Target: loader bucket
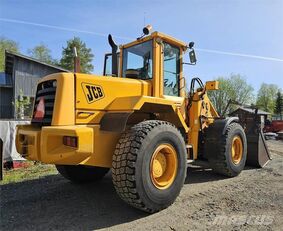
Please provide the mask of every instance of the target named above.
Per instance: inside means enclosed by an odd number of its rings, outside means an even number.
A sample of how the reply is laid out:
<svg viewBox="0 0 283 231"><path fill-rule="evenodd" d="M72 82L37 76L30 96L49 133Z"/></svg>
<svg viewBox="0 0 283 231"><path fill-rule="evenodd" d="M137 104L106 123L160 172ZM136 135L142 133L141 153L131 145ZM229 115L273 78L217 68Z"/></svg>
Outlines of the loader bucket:
<svg viewBox="0 0 283 231"><path fill-rule="evenodd" d="M265 140L262 130L257 131L259 132L248 133L246 134L247 140L247 165L248 165L261 168L265 166L271 159L271 157L267 146Z"/></svg>
<svg viewBox="0 0 283 231"><path fill-rule="evenodd" d="M246 118L246 126L247 148L247 165L254 166L254 167L263 168L271 159L270 153L269 153L262 130L263 126L263 122L260 120L256 119L253 117L249 118Z"/></svg>

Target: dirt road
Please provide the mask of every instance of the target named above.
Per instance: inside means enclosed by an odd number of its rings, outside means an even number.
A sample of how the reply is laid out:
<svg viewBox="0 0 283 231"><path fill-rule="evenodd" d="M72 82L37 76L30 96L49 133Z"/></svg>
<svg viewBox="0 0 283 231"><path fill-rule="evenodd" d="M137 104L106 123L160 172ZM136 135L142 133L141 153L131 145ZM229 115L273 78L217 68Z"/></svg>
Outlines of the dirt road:
<svg viewBox="0 0 283 231"><path fill-rule="evenodd" d="M128 206L119 199L115 192L109 175L101 182L97 184L79 185L74 185L58 175L52 175L35 180L25 181L20 183L1 185L1 230L92 230L96 229L125 230L282 230L283 224L283 141L268 141L273 159L264 169L257 169L247 168L237 177L230 179L212 173L209 168L194 166L189 167L186 181L180 195L174 204L164 211L151 215L146 214Z"/></svg>

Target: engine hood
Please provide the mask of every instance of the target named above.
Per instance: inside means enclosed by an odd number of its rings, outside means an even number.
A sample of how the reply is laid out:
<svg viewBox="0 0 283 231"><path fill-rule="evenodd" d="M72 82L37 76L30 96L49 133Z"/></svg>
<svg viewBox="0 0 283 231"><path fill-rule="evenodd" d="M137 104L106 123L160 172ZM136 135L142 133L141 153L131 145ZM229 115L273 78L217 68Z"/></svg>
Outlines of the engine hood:
<svg viewBox="0 0 283 231"><path fill-rule="evenodd" d="M133 79L112 77L104 76L100 76L84 74L76 74L76 110L85 110L89 111L94 110L102 110L106 111L110 109L108 109L115 99L123 97L146 96L151 96L152 92L152 87L150 81L139 80Z"/></svg>

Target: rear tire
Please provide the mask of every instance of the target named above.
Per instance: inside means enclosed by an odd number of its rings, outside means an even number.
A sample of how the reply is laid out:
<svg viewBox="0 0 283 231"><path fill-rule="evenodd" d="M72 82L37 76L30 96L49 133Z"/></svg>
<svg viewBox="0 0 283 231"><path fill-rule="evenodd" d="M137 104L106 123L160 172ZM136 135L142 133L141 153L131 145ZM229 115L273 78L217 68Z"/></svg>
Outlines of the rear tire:
<svg viewBox="0 0 283 231"><path fill-rule="evenodd" d="M113 184L120 198L129 204L139 209L150 213L154 213L167 207L173 203L179 194L184 182L186 175L186 150L184 141L180 132L171 124L165 121L149 120L140 123L134 126L128 131L123 133L117 145L113 156L112 173Z"/></svg>
<svg viewBox="0 0 283 231"><path fill-rule="evenodd" d="M237 123L232 123L227 126L224 135L220 136L220 140L216 143L208 140L205 141L206 156L213 170L218 173L226 176L233 177L238 175L244 169L246 161L247 155L247 145L246 136L244 131L241 125Z"/></svg>
<svg viewBox="0 0 283 231"><path fill-rule="evenodd" d="M109 168L98 167L79 165L55 165L59 173L65 178L75 183L82 183L95 182L100 180L106 175L109 170Z"/></svg>

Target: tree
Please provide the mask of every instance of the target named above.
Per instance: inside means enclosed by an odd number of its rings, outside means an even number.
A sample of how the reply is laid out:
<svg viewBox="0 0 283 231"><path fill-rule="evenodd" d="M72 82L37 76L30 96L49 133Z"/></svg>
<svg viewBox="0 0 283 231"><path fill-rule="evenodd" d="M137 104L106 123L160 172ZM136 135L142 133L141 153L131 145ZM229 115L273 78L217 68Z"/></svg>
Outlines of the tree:
<svg viewBox="0 0 283 231"><path fill-rule="evenodd" d="M247 82L245 78L238 74L237 75L233 74L228 78L222 77L220 77L215 80L219 81L219 90L213 91L209 91L208 94L217 112L221 115L222 115L227 105L229 100L234 100L242 104L251 104L253 100L253 87L249 84ZM232 105L230 105L227 111L227 113L231 112L235 107Z"/></svg>
<svg viewBox="0 0 283 231"><path fill-rule="evenodd" d="M281 92L281 91L278 90L277 95L277 99L276 97L274 112L278 115L279 115L281 120L282 120L283 108L283 96Z"/></svg>
<svg viewBox="0 0 283 231"><path fill-rule="evenodd" d="M50 49L45 45L41 43L41 44L36 46L33 48L28 50L29 55L34 58L39 60L40 61L51 64L53 64L57 62L52 58Z"/></svg>
<svg viewBox="0 0 283 231"><path fill-rule="evenodd" d="M76 47L78 55L80 59L81 71L83 73L90 73L93 69L92 61L94 56L92 53L91 49L86 47L86 44L79 39L81 38L75 37L74 38L67 41L67 46L64 48L63 46L62 57L60 63L63 68L73 71L74 67L74 55L73 48Z"/></svg>
<svg viewBox="0 0 283 231"><path fill-rule="evenodd" d="M15 110L16 118L19 119L24 119L26 113L25 113L31 106L31 102L30 97L25 97L23 94L23 93L22 89L20 89L19 98L17 99L15 99L15 103L11 103L15 106ZM31 117L31 111L28 111L28 117Z"/></svg>
<svg viewBox="0 0 283 231"><path fill-rule="evenodd" d="M274 84L269 84L263 83L260 88L258 92L256 105L261 109L268 112L273 113L274 111L275 103L276 99L276 95L278 91L278 87Z"/></svg>
<svg viewBox="0 0 283 231"><path fill-rule="evenodd" d="M14 52L18 52L19 50L19 45L15 41L2 37L0 39L0 72L3 72L5 68L5 50L8 50Z"/></svg>

